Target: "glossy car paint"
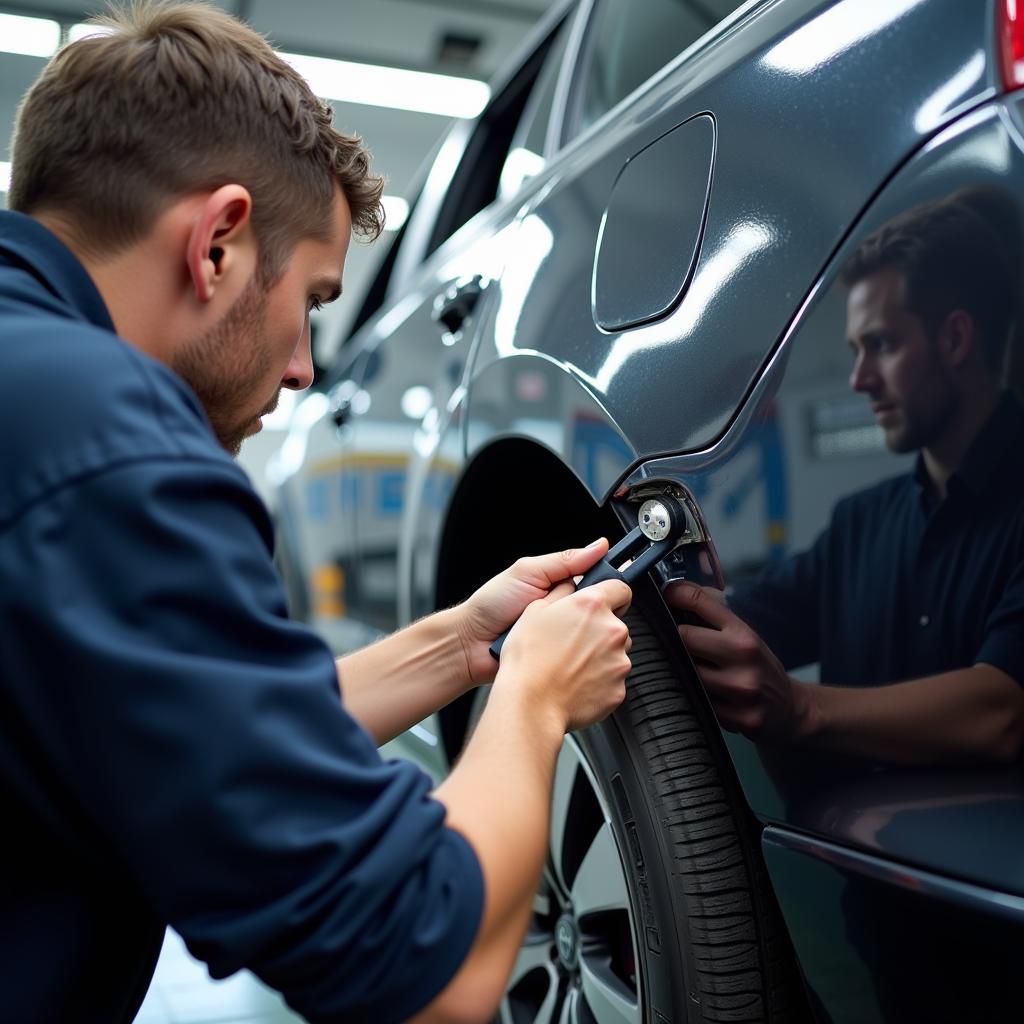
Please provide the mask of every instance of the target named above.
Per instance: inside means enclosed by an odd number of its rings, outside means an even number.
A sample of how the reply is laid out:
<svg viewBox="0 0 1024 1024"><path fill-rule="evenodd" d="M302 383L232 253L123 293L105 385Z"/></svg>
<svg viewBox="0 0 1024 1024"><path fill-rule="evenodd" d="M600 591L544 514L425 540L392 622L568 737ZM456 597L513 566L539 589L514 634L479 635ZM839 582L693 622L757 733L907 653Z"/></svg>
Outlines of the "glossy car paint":
<svg viewBox="0 0 1024 1024"><path fill-rule="evenodd" d="M840 845L811 840L797 833L768 827L763 835L766 862L811 992L812 1006L820 1019L846 1024L868 1021L1015 1021L1020 1015L1019 951L1024 899L864 854ZM962 813L948 812L938 831L944 841L954 818L961 827L970 819ZM985 789L977 793L980 814L995 796ZM927 820L909 823L915 832L927 832Z"/></svg>
<svg viewBox="0 0 1024 1024"><path fill-rule="evenodd" d="M626 110L614 110L574 143L523 199L513 276L503 281L491 324L484 325L474 363L469 413L476 445L510 430L524 410L515 403L475 410L476 397L506 387L489 376L505 374L506 356L537 351L561 365L580 389L579 406L602 415L625 440L632 457L587 486L602 501L632 461L705 446L723 431L831 254L882 183L917 146L958 114L994 94L987 60L989 21L987 7L950 0L868 4L854 0L832 6L811 3L794 31L792 4L766 4L751 11L743 26L677 64ZM688 118L709 111L717 126L717 151L700 263L679 306L664 321L610 335L594 324L589 302L597 234L614 182L628 160ZM658 209L677 192L702 194L700 176L695 182L669 182L672 191L643 197ZM648 255L652 267L676 256L652 247ZM571 438L565 437L559 455L572 465ZM919 41L938 36L945 45L927 50ZM900 67L898 101L890 76ZM873 38L870 50L854 45L868 35Z"/></svg>
<svg viewBox="0 0 1024 1024"><path fill-rule="evenodd" d="M711 531L721 546L727 530L717 531L713 511L732 484L738 463L737 451L747 440L759 411L775 400L784 384L787 366L803 339L816 331L815 316L835 282L835 274L864 237L902 210L972 185L1020 186L1024 181L1024 153L1019 144L1020 100L988 104L955 123L916 155L890 183L843 247L805 305L737 421L716 445L702 452L647 462L626 483L626 488L650 479L675 480L700 493ZM786 821L796 827L858 845L856 829L844 834L841 815L826 826L819 811L823 779L828 778L827 759L795 759L791 771L775 762L768 771L754 745L732 733L726 738L752 808L765 820ZM892 841L874 839L873 848L898 860L962 878L987 879L1004 891L1024 893L1024 860L1008 863L1001 853L1007 836L1017 828L1013 819L1024 820L1024 777L1011 773L1007 779L1017 777L1016 799L1002 801L1003 821L996 811L970 845L934 843L924 848L913 840L913 831L896 829ZM875 780L876 800L885 803L885 778L902 792L907 784L900 771ZM936 787L933 779L921 800L931 805ZM850 768L841 765L835 776L844 785ZM953 785L957 773L947 770L942 777L944 785ZM913 805L904 793L898 802ZM999 788L1006 793L1006 778Z"/></svg>
<svg viewBox="0 0 1024 1024"><path fill-rule="evenodd" d="M351 343L354 368L332 387L355 397L339 436L324 396L312 396L290 439L305 445L283 490L297 528L295 560L306 566L344 562L363 585L360 603L313 619L340 651L435 608L451 560L473 560L449 529L452 508L470 501L485 524L489 506L474 466L500 467L503 450L550 452L598 505L611 505L630 527L630 492L657 481L695 497L729 577L776 555L784 480L751 501L752 465L769 466L779 442L774 409L796 408L803 354L817 335L834 335L838 270L863 238L904 209L984 183L1024 196L1024 135L1019 101L997 98L992 5L958 0L895 0L887 3L753 2L572 142L515 195L487 207L418 267L410 256L393 280L391 300ZM1019 768L875 770L824 757L761 750L734 733L723 737L750 809L765 823L765 859L821 1019L861 1021L894 1019L886 994L866 991L877 967L861 935L847 936L851 899L885 911L893 891L931 894L947 920L948 954L954 958L989 927L1009 944L1024 939L1024 861L1016 856L1024 820L1024 781ZM627 330L605 331L594 289L601 227L623 170L697 118L714 125L712 174L700 160L633 198L646 224L670 203L701 223L697 239L654 234L647 253L652 289L623 289L613 317L644 323ZM823 507L785 512L789 549L808 543L834 497L877 478L879 462L812 466ZM951 1007L964 991L950 970L939 986L923 957L934 916L923 914L902 931L907 991L935 990ZM434 319L437 302L475 276L482 277L482 295L459 330L452 332ZM440 773L445 763L436 722L427 722L402 741L402 749ZM461 125L436 164L424 196L448 183L469 131ZM572 35L565 68L586 60L588 5L582 5ZM676 278L680 289L663 316L652 313ZM434 215L428 201L409 223L413 234ZM559 94L571 121L572 89L567 70ZM1020 985L1011 981L992 998L1010 999ZM857 927L884 928L882 912ZM680 559L661 574L666 580L683 571ZM545 494L524 494L523 501L542 505ZM410 415L410 392L423 402Z"/></svg>

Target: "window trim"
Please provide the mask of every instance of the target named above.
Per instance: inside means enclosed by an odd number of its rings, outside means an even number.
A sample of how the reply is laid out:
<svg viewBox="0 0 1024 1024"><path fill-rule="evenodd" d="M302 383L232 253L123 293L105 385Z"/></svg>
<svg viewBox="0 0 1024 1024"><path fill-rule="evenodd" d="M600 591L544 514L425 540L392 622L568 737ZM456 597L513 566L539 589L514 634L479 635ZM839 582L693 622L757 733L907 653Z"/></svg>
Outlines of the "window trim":
<svg viewBox="0 0 1024 1024"><path fill-rule="evenodd" d="M593 27L596 20L594 13L601 0L580 0L575 22L571 28L562 71L556 86L552 107L552 117L549 127L548 145L552 147L551 152L559 152L576 139L570 132L579 122L579 106L581 102L582 75L578 73L582 60L589 60L592 45Z"/></svg>
<svg viewBox="0 0 1024 1024"><path fill-rule="evenodd" d="M497 75L493 78L491 100L475 120L456 120L443 136L428 160L418 201L403 229L405 235L391 271L382 308L390 304L437 249L441 248L453 232L443 239L437 240L438 227L446 218L452 202L450 194L454 185L459 181L465 162L477 149L480 139L485 136L518 77L540 49L551 39L565 19L578 17L573 9L581 0L561 0L552 5ZM551 122L555 120L557 112L553 100Z"/></svg>

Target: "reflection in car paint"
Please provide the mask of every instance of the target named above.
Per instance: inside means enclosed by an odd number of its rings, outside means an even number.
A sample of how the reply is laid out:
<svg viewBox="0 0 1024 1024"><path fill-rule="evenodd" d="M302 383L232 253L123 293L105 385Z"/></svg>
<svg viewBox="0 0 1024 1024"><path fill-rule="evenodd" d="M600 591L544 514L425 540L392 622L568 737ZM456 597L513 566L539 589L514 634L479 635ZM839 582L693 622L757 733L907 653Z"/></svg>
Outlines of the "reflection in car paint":
<svg viewBox="0 0 1024 1024"><path fill-rule="evenodd" d="M356 380L373 405L340 435L326 419L306 454L297 548L324 587L326 623L386 629L464 595L485 568L497 570L548 536L551 505L569 511L558 523L596 522L592 509L649 485L691 493L710 534L706 546L681 547L665 565L677 576L721 588L723 568L734 597L772 566L814 544L843 497L907 472L911 456L892 453L863 395L852 395L846 342L847 293L836 283L841 264L870 233L908 209L980 183L1004 190L1019 216L1024 168L1019 94L999 97L992 15L1002 4L936 0L867 4L860 0L749 4L729 29L677 60L621 106L562 153L548 152L535 180L479 210L464 207L501 178L501 148L515 145L498 118L458 128L435 171L438 180L484 183L421 202L395 278L379 291L392 306L352 341L378 359L377 373ZM633 1020L713 1012L708 979L688 965L705 954L687 916L664 910L719 888L687 845L728 850L737 918L751 939L741 951L767 980L783 962L760 945L763 920L739 906L747 898L768 909L774 900L743 867L758 860L757 828L746 846L710 832L722 821L759 824L847 854L847 862L780 857L768 865L819 1018L861 1024L941 1020L955 1006L960 1020L1015 1020L1020 980L998 972L1024 936L1024 875L1016 851L1024 802L1019 766L909 770L748 740L716 726L691 663L675 646L670 683L638 720L629 707L587 749L585 764L604 763L608 815L632 854L618 863L647 940L623 975ZM680 307L637 329L604 333L594 324L591 289L600 218L624 166L674 128L709 110L720 128L702 254ZM453 283L477 274L493 280L458 344L447 346L428 312ZM683 17L685 3L607 0L584 17L614 8L637 39L659 17ZM626 196L642 225L698 186L669 177L662 188ZM571 978L552 975L552 1017L583 1009ZM933 880L973 879L983 900L943 903ZM432 255L417 239L431 237L431 210L464 226ZM673 265L679 240L647 238L650 259ZM749 1019L787 1019L763 998L752 984ZM460 707L443 712L448 756L458 751ZM652 808L653 793L682 764L672 804ZM606 42L641 67L656 45L629 52L626 32ZM1006 930L987 964L969 952L988 943L996 919ZM665 972L650 949L665 952L675 936L688 946ZM653 308L640 286L622 324ZM890 580L873 588L864 605L881 607L892 595ZM668 845L680 859L661 875L655 865ZM528 991L509 1014L533 1021ZM867 871L858 847L884 866L884 877ZM930 606L906 634L928 630ZM805 630L810 616L790 613L792 630ZM556 815L553 831L564 837L570 814ZM700 881L679 897L677 878ZM656 641L636 644L642 660ZM403 405L418 395L416 418ZM662 745L643 749L652 730Z"/></svg>

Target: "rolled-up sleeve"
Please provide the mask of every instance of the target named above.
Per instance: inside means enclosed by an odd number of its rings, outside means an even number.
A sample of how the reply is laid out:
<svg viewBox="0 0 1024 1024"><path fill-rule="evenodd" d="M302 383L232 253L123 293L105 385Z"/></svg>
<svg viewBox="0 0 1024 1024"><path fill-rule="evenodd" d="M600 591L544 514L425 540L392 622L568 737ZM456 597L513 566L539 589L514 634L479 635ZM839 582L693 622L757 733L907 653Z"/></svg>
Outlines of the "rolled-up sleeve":
<svg viewBox="0 0 1024 1024"><path fill-rule="evenodd" d="M126 463L75 481L37 502L9 526L6 614L0 627L10 691L29 741L41 752L66 799L77 807L103 852L124 865L156 908L218 978L249 967L311 1021L401 1021L423 1007L447 985L473 943L483 907L483 881L475 853L462 837L444 826L444 808L429 796L430 779L409 763L383 761L368 736L340 705L333 657L312 633L287 618L280 584L271 563L266 513L238 469L214 459L169 458Z"/></svg>

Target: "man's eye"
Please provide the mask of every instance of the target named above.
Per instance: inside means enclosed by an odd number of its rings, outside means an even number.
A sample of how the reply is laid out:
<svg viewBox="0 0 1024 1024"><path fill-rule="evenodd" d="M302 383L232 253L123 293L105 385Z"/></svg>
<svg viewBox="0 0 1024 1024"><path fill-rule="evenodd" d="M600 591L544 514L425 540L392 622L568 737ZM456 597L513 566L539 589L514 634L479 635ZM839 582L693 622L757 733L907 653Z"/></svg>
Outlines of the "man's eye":
<svg viewBox="0 0 1024 1024"><path fill-rule="evenodd" d="M314 296L309 299L309 311L320 310L322 307L322 302L318 297Z"/></svg>

